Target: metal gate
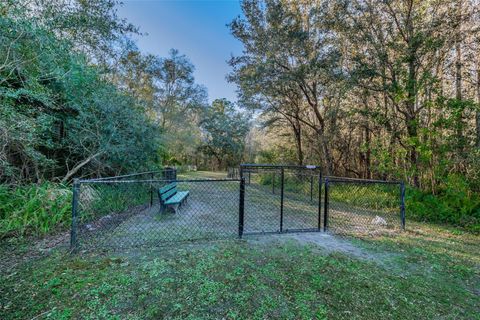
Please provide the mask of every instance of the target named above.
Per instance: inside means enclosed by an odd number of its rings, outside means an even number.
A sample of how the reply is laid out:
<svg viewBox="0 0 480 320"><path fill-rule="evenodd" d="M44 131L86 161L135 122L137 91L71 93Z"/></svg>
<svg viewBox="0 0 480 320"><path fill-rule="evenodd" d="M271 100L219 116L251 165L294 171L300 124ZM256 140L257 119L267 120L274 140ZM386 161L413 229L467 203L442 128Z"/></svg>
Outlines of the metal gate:
<svg viewBox="0 0 480 320"><path fill-rule="evenodd" d="M316 166L301 166L242 164L240 168L240 175L244 182L244 200L242 234L254 234L320 231L322 226L321 202L322 188L322 177L320 168Z"/></svg>

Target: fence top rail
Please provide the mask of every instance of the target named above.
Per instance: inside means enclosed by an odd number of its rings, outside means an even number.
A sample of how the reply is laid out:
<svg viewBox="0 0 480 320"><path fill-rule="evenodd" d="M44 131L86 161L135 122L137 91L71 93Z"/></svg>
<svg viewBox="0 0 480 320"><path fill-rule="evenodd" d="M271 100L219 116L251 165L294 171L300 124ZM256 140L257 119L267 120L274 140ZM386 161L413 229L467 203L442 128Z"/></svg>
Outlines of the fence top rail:
<svg viewBox="0 0 480 320"><path fill-rule="evenodd" d="M138 176L142 175L158 173L162 173L168 171L173 171L176 169L172 168L167 168L165 169L152 171L148 171L124 175L105 177L86 179L84 179L78 180L83 182L88 181L104 181L111 180L120 179Z"/></svg>
<svg viewBox="0 0 480 320"><path fill-rule="evenodd" d="M332 176L328 176L324 178L327 180L327 178L329 182L347 182L368 183L389 184L402 184L403 182L404 181L394 180L384 180L368 179L354 178L338 177Z"/></svg>
<svg viewBox="0 0 480 320"><path fill-rule="evenodd" d="M242 168L266 168L279 169L283 168L288 169L302 169L313 170L317 170L321 169L321 167L317 165L283 165L263 164L240 164L241 169Z"/></svg>
<svg viewBox="0 0 480 320"><path fill-rule="evenodd" d="M243 179L183 179L179 180L173 179L155 179L133 180L94 180L89 179L85 180L77 180L77 183L107 184L116 184L139 183L157 183L164 182L173 183L202 182L241 182Z"/></svg>

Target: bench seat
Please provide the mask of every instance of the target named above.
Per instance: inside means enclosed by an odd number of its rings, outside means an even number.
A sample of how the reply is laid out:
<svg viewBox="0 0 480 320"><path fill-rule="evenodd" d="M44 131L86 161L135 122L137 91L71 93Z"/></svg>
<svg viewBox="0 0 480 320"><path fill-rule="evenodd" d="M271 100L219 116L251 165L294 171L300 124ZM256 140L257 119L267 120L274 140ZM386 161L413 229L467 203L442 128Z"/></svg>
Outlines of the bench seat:
<svg viewBox="0 0 480 320"><path fill-rule="evenodd" d="M185 198L189 195L189 191L176 191L178 192L167 200L165 202L166 205L172 205L182 203Z"/></svg>
<svg viewBox="0 0 480 320"><path fill-rule="evenodd" d="M169 207L173 208L174 212L177 212L182 205L187 199L190 191L177 191L177 186L175 182L166 185L158 189L158 193L160 202L160 212L162 213Z"/></svg>

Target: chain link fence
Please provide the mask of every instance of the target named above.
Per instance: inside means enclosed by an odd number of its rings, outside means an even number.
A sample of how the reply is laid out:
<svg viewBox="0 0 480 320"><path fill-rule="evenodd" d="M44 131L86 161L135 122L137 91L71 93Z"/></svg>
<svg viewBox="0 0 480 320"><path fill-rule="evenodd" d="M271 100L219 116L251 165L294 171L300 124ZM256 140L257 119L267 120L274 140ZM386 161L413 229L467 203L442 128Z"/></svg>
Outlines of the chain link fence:
<svg viewBox="0 0 480 320"><path fill-rule="evenodd" d="M325 229L334 234L354 236L369 236L383 234L389 234L397 232L405 227L405 213L404 200L405 188L403 182L354 179L338 178L326 178L325 182L324 225Z"/></svg>
<svg viewBox="0 0 480 320"><path fill-rule="evenodd" d="M309 168L296 166L241 165L240 175L245 179L245 217L244 234L253 234L274 233L303 231L319 231L321 215L320 206L321 173L318 167Z"/></svg>
<svg viewBox="0 0 480 320"><path fill-rule="evenodd" d="M234 179L239 179L240 177L240 171L238 167L228 167L227 170L227 178Z"/></svg>
<svg viewBox="0 0 480 320"><path fill-rule="evenodd" d="M319 168L314 166L303 167L295 166L242 165L237 175L241 178L219 179L177 180L174 169L108 178L74 181L71 241L72 249L88 250L95 249L120 249L136 247L147 247L183 241L243 237L244 235L295 232L312 232L327 231L334 234L351 236L374 235L396 232L405 227L404 193L405 189L403 183L399 182L323 177Z"/></svg>
<svg viewBox="0 0 480 320"><path fill-rule="evenodd" d="M151 246L174 242L204 239L215 239L233 237L237 237L238 233L239 198L239 188L240 180L137 180L109 181L80 181L76 183L74 191L77 204L74 209L72 229L72 247L76 249L85 250L96 248L109 249L119 249L146 246ZM160 190L170 185L175 188L175 192L179 194L188 192L188 196L179 203L174 205L162 205Z"/></svg>

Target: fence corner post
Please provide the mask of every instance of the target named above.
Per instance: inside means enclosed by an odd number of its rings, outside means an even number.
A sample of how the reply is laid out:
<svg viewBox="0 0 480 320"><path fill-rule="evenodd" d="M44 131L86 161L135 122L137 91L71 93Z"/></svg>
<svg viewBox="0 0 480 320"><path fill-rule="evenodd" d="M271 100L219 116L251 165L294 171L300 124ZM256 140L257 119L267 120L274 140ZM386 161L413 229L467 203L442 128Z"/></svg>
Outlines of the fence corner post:
<svg viewBox="0 0 480 320"><path fill-rule="evenodd" d="M272 178L272 194L275 194L275 171L273 171Z"/></svg>
<svg viewBox="0 0 480 320"><path fill-rule="evenodd" d="M329 180L327 176L325 179L325 186L324 205L324 232L327 232L328 230L328 218L329 212L328 214L329 208Z"/></svg>
<svg viewBox="0 0 480 320"><path fill-rule="evenodd" d="M284 169L282 166L281 171L281 187L280 202L281 200L280 207L280 233L284 232L283 231L283 220L284 202Z"/></svg>
<svg viewBox="0 0 480 320"><path fill-rule="evenodd" d="M313 173L310 177L310 201L313 201Z"/></svg>
<svg viewBox="0 0 480 320"><path fill-rule="evenodd" d="M402 230L405 230L406 221L405 212L405 183L402 181L400 185L400 201L401 201L400 205L401 223Z"/></svg>
<svg viewBox="0 0 480 320"><path fill-rule="evenodd" d="M72 213L71 230L70 249L73 253L76 250L77 246L77 225L78 203L78 199L80 187L80 183L78 179L74 179L73 185L72 202Z"/></svg>
<svg viewBox="0 0 480 320"><path fill-rule="evenodd" d="M322 174L320 173L318 177L319 180L318 185L318 227L317 225L318 231L321 231L321 209L322 201L321 203L322 195Z"/></svg>
<svg viewBox="0 0 480 320"><path fill-rule="evenodd" d="M240 188L239 193L240 191L239 198L239 218L238 235L240 239L242 239L244 230L244 206L245 186L245 178L241 176L240 183Z"/></svg>

